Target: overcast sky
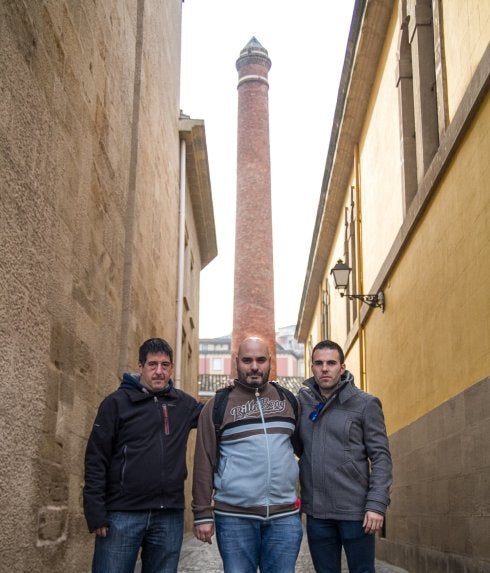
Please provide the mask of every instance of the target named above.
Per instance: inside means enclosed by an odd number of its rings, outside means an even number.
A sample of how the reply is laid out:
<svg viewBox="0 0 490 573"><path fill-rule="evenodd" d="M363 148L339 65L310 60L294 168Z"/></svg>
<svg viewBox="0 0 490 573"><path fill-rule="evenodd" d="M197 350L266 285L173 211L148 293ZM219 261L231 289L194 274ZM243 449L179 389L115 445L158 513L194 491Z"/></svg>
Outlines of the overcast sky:
<svg viewBox="0 0 490 573"><path fill-rule="evenodd" d="M181 89L181 107L183 112L195 119L204 119L219 255L201 272L200 324L199 335L204 338L230 334L232 329L236 176L237 74L235 63L242 49L254 35L266 50L273 64L269 73L269 97L275 292L275 329L296 323L300 304L326 159L338 89L355 0L184 0L183 7Z"/></svg>

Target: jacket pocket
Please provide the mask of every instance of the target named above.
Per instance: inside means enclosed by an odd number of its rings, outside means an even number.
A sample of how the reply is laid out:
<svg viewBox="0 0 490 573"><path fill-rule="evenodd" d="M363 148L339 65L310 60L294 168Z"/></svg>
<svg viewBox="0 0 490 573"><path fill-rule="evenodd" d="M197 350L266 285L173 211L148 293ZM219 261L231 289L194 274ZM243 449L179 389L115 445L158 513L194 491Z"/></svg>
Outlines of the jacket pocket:
<svg viewBox="0 0 490 573"><path fill-rule="evenodd" d="M122 489L124 486L125 475L126 471L127 461L127 447L126 444L123 448L122 453L122 459L120 477L120 485Z"/></svg>
<svg viewBox="0 0 490 573"><path fill-rule="evenodd" d="M214 478L214 485L216 489L220 489L226 486L227 477L229 476L232 463L231 461L231 457L227 457L221 456L219 465L218 472L215 473Z"/></svg>
<svg viewBox="0 0 490 573"><path fill-rule="evenodd" d="M121 451L119 472L120 476L119 487L121 491L127 494L139 494L143 491L148 493L156 491L161 485L160 465L157 461L157 457L156 452L149 450L140 451L140 449L125 445Z"/></svg>
<svg viewBox="0 0 490 573"><path fill-rule="evenodd" d="M332 489L332 497L335 508L338 510L353 512L364 512L366 498L369 483L367 479L356 466L352 460L349 460L337 467L337 475L338 479L336 484Z"/></svg>
<svg viewBox="0 0 490 573"><path fill-rule="evenodd" d="M362 472L357 468L355 464L352 460L348 460L339 466L339 470L345 475L347 480L355 482L360 486L366 490L369 484L368 480Z"/></svg>

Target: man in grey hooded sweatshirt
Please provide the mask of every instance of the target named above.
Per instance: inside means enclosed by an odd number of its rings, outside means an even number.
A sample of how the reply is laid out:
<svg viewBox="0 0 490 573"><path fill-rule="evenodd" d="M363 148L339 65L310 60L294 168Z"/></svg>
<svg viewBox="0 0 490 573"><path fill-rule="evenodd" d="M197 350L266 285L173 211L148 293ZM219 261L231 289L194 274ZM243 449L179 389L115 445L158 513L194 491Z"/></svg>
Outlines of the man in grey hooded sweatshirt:
<svg viewBox="0 0 490 573"><path fill-rule="evenodd" d="M307 516L307 538L316 573L341 573L341 549L345 550L350 573L374 573L375 553L375 535L382 527L389 500L392 477L392 463L380 399L357 388L352 374L345 368L343 351L337 343L325 339L315 346L312 353L312 378L306 380L298 395L301 411L297 452L300 458L301 508Z"/></svg>

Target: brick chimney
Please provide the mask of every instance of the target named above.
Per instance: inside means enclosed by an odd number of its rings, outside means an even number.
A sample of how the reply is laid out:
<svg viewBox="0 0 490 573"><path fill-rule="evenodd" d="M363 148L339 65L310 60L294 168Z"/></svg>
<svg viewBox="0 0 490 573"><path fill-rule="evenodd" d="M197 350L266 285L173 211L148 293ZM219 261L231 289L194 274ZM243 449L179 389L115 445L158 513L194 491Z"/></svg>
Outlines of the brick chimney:
<svg viewBox="0 0 490 573"><path fill-rule="evenodd" d="M272 358L271 379L276 377L273 254L271 196L270 145L269 140L268 85L268 74L271 64L267 50L253 37L242 50L236 64L238 75L237 181L233 326L232 343L232 375L236 374L236 358L238 346L243 339L249 336L258 336L268 343Z"/></svg>

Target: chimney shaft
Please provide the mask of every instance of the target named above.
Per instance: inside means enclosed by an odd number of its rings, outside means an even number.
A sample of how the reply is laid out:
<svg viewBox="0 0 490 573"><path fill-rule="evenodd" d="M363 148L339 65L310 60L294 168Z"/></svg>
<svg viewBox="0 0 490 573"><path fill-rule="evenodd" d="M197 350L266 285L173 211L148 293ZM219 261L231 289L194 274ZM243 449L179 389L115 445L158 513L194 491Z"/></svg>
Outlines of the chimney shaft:
<svg viewBox="0 0 490 573"><path fill-rule="evenodd" d="M270 379L276 377L273 253L271 196L271 182L268 95L268 74L271 64L267 51L253 37L241 52L236 64L238 76L237 181L233 328L232 341L232 375L236 375L236 358L238 346L243 339L249 336L259 336L268 344L272 357Z"/></svg>

